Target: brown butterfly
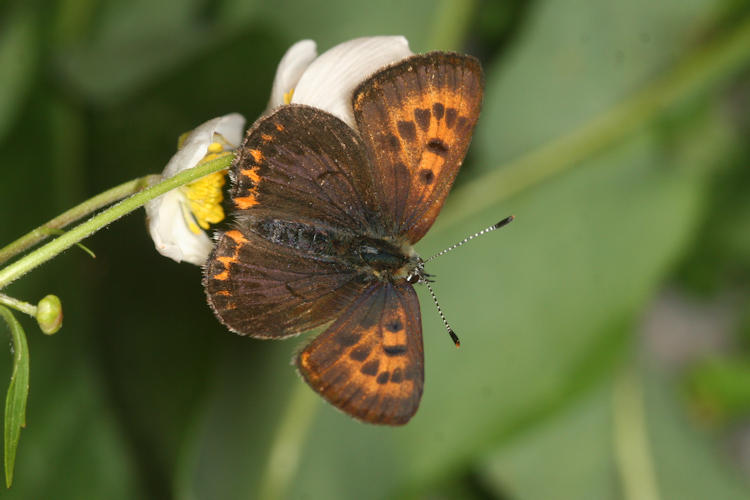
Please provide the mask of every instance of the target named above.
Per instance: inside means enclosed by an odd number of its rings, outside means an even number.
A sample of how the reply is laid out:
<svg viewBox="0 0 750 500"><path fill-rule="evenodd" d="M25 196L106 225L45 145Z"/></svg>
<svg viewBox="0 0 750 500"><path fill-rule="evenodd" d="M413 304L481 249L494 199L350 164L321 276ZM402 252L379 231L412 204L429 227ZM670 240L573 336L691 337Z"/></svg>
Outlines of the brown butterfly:
<svg viewBox="0 0 750 500"><path fill-rule="evenodd" d="M211 307L222 322L237 333L258 338L286 338L325 324L331 324L300 352L295 363L306 382L332 404L353 417L369 423L403 425L417 412L423 389L424 372L420 307L413 284L428 281L423 262L411 246L422 238L435 221L464 158L479 114L483 92L483 72L476 58L449 53L435 52L411 57L377 72L353 91L352 104L358 131L321 109L300 105L285 105L257 121L249 131L231 168L231 196L236 210L234 228L221 234L204 270L204 284Z"/></svg>

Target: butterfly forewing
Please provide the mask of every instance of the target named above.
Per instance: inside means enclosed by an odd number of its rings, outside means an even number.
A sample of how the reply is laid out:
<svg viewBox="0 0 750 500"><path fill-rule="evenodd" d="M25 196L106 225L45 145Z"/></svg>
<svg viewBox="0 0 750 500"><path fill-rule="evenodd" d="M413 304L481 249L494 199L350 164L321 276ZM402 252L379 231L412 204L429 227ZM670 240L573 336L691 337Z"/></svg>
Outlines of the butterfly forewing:
<svg viewBox="0 0 750 500"><path fill-rule="evenodd" d="M329 402L348 414L368 423L399 425L406 423L417 410L422 392L424 375L421 324L418 298L412 286L404 282L400 284L381 283L373 284L354 301L327 330L312 341L298 356L297 365L304 379Z"/></svg>
<svg viewBox="0 0 750 500"><path fill-rule="evenodd" d="M393 234L404 235L413 243L421 239L435 220L451 187L469 146L473 129L479 115L483 92L483 75L479 62L472 57L439 52L411 57L375 74L358 87L353 96L354 115L372 165L372 183L381 211Z"/></svg>
<svg viewBox="0 0 750 500"><path fill-rule="evenodd" d="M359 232L369 231L373 223L370 180L365 176L367 161L360 139L354 131L337 117L318 109L302 105L282 106L268 116L261 119L250 129L232 166L234 182L231 192L232 201L239 212L253 217L312 222Z"/></svg>

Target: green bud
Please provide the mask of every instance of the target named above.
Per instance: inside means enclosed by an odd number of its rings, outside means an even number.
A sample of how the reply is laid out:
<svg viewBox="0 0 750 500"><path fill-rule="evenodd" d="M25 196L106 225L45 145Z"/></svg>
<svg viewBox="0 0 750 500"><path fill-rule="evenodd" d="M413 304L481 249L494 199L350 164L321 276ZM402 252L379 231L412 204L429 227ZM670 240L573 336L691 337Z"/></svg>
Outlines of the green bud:
<svg viewBox="0 0 750 500"><path fill-rule="evenodd" d="M57 296L53 295L46 295L38 304L36 318L43 333L50 335L55 333L62 327L63 316L61 302Z"/></svg>

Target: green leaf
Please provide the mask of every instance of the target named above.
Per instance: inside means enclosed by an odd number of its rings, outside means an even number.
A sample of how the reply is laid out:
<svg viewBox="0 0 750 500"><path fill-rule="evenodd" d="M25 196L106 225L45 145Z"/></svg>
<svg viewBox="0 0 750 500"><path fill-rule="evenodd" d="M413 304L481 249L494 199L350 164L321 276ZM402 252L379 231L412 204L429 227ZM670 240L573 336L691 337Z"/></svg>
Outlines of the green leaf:
<svg viewBox="0 0 750 500"><path fill-rule="evenodd" d="M9 489L12 484L16 455L21 429L25 424L26 405L29 387L29 353L25 333L20 324L9 310L3 306L0 306L0 314L6 322L11 333L13 349L13 369L6 398L4 428L4 458L6 485Z"/></svg>
<svg viewBox="0 0 750 500"><path fill-rule="evenodd" d="M482 483L491 491L519 500L546 498L581 500L681 498L686 499L720 498L730 500L747 498L750 492L737 473L722 466L721 450L711 444L704 430L697 429L687 421L684 409L676 398L674 383L661 372L642 364L639 368L631 367L623 370L614 378L606 378L559 413L486 455L477 468Z"/></svg>
<svg viewBox="0 0 750 500"><path fill-rule="evenodd" d="M571 404L528 430L520 432L505 445L489 453L478 463L477 470L483 484L491 491L518 500L552 498L558 499L597 500L616 498L617 486L613 461L614 453L611 399L612 384L610 380L604 381L580 396Z"/></svg>

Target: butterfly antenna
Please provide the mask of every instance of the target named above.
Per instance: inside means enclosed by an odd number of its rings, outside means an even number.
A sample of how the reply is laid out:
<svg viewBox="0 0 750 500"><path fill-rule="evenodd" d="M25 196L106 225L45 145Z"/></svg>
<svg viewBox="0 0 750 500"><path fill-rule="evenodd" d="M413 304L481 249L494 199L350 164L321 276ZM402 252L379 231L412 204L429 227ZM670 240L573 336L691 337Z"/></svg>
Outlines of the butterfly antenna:
<svg viewBox="0 0 750 500"><path fill-rule="evenodd" d="M426 281L422 281L426 286L430 293L435 304L442 321L455 345L457 348L460 347L460 341L458 337L449 324L439 304L436 296L430 284Z"/></svg>
<svg viewBox="0 0 750 500"><path fill-rule="evenodd" d="M508 224L514 220L515 216L512 215L474 234L469 236L453 245L430 257L424 261L426 263L451 251L465 244L473 239L500 228Z"/></svg>

